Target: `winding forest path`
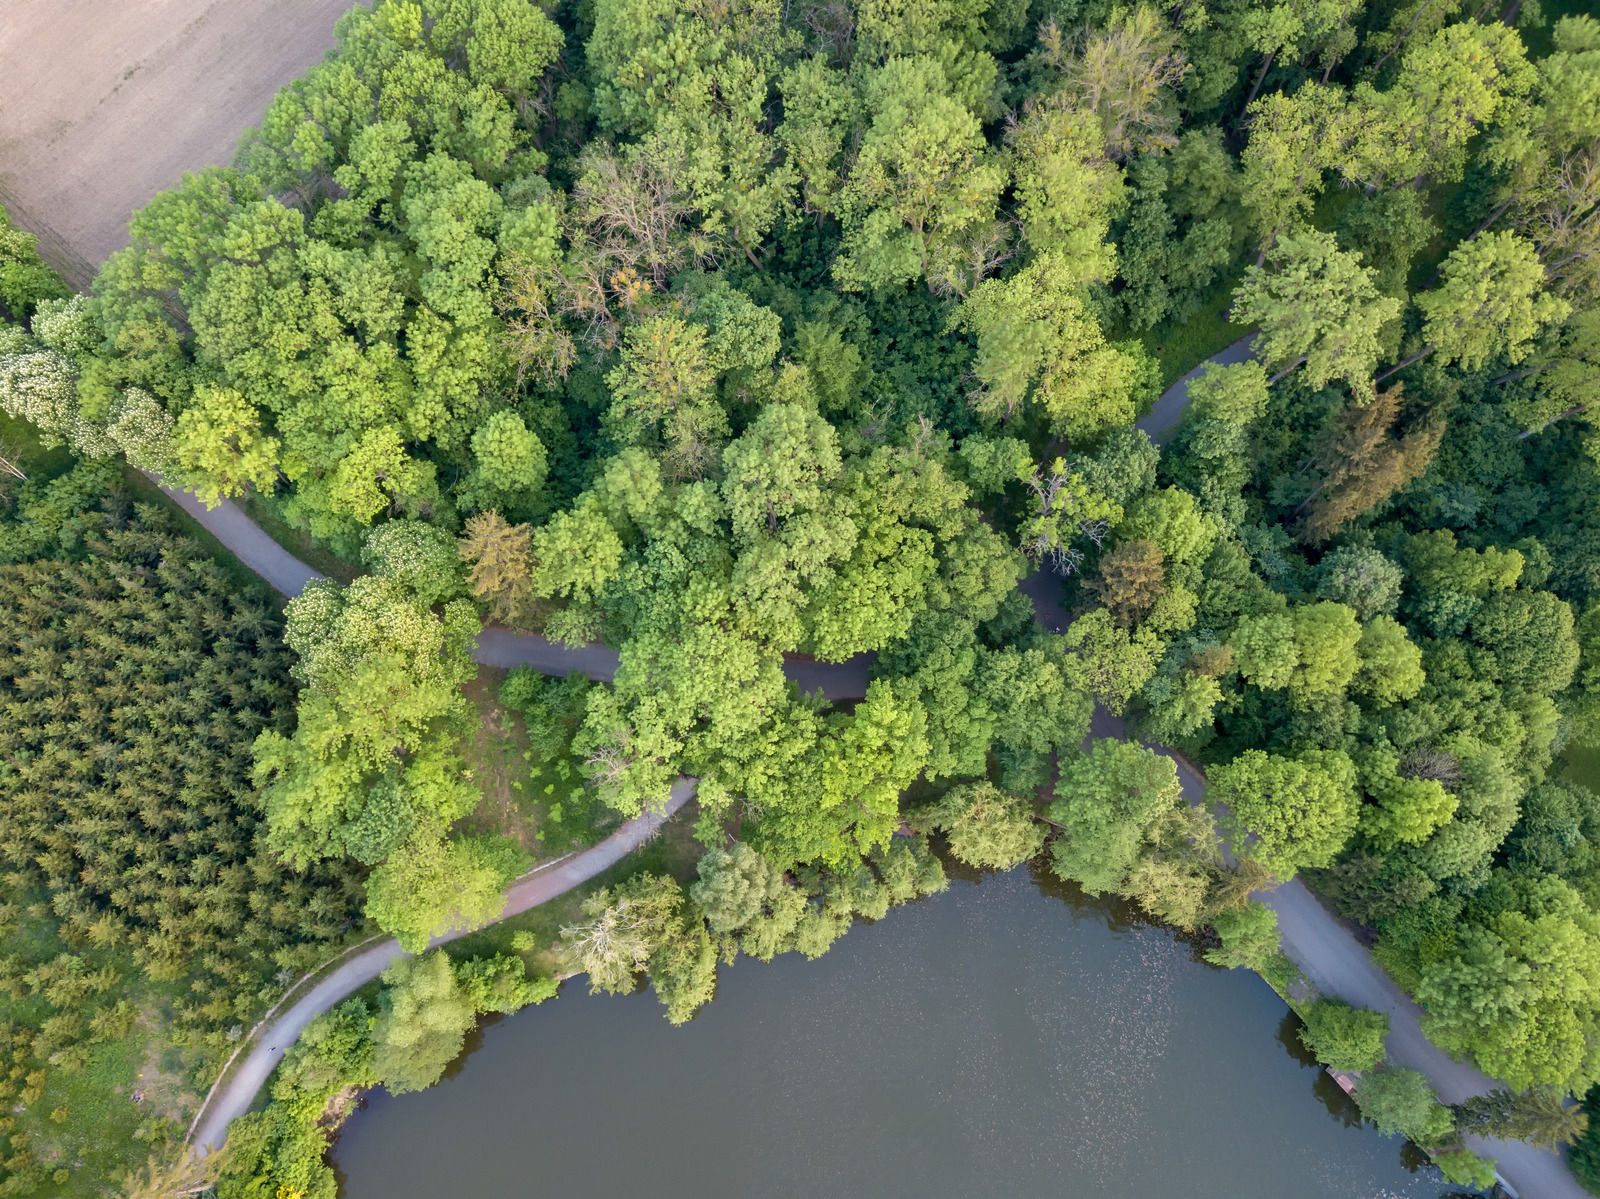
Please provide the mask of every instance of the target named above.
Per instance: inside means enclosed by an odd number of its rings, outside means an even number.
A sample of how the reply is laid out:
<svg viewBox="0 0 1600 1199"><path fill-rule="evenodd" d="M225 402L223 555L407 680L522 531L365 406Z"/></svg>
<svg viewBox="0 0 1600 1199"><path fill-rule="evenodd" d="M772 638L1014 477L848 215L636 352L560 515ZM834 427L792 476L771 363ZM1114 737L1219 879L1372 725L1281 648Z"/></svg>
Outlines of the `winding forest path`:
<svg viewBox="0 0 1600 1199"><path fill-rule="evenodd" d="M252 1033L248 1054L225 1072L205 1100L191 1127L190 1143L207 1149L222 1144L230 1121L246 1112L290 1045L313 1019L378 977L404 953L397 941L390 939L372 947L358 948L317 980L283 1012L269 1015ZM681 780L674 786L664 811L635 817L594 847L541 867L514 882L506 893L506 907L500 919L511 917L555 898L604 872L653 837L665 821L695 794L694 780ZM435 938L429 946L444 944L476 930L465 928Z"/></svg>
<svg viewBox="0 0 1600 1199"><path fill-rule="evenodd" d="M158 476L144 472L174 502L214 536L243 563L283 595L291 598L299 595L309 582L326 577L289 553L229 499L210 509L192 492L164 485ZM610 681L619 665L619 652L600 644L572 647L550 642L542 636L489 626L478 635L473 654L478 663L503 669L525 664L543 673L558 675L581 673L600 681ZM829 701L864 697L874 654L865 654L841 663L827 663L795 656L785 660L785 674L807 693L821 691Z"/></svg>
<svg viewBox="0 0 1600 1199"><path fill-rule="evenodd" d="M1453 1104L1496 1085L1472 1066L1452 1059L1429 1042L1422 1030L1422 1012L1375 961L1353 931L1337 920L1298 879L1258 896L1277 912L1284 951L1323 994L1389 1014L1391 1025L1387 1048L1394 1063L1424 1072L1444 1101ZM392 940L344 962L253 1037L255 1044L242 1064L226 1076L203 1106L191 1143L218 1144L232 1118L246 1111L283 1053L309 1021L379 975L402 952ZM209 510L190 493L163 487L168 495L283 595L297 595L311 579L324 577L288 553L231 502ZM603 681L613 677L618 653L603 646L566 647L537 636L487 627L476 642L475 658L486 665L506 667L526 664L553 675L580 672ZM505 914L509 916L548 900L608 868L651 835L665 817L640 817L591 850L514 884ZM1519 1142L1473 1140L1474 1149L1497 1160L1502 1181L1521 1199L1590 1199L1558 1154ZM864 654L839 665L788 659L784 671L807 691L821 689L829 700L864 696L872 657ZM1209 359L1172 385L1138 426L1159 442L1175 428L1187 403L1188 383L1210 364L1234 364L1249 358L1249 336ZM1059 584L1052 575L1035 574L1018 585L1034 601L1037 618L1052 631L1064 630L1069 618L1059 601ZM1195 804L1205 801L1206 781L1190 764L1174 755L1185 797ZM1097 708L1090 735L1127 738L1125 721ZM692 783L679 782L668 814L692 794Z"/></svg>
<svg viewBox="0 0 1600 1199"><path fill-rule="evenodd" d="M12 68L0 74L0 100L16 135L0 147L0 198L19 225L39 235L44 255L78 287L87 287L95 264L127 241L127 215L186 169L230 161L241 130L257 119L280 82L301 75L331 43L333 22L351 0L269 0L253 5L226 5L217 0L156 0L140 5L107 5L101 0L15 0L0 31L0 57ZM1296 880L1262 897L1278 912L1285 950L1322 992L1391 1014L1390 1056L1427 1074L1447 1102L1487 1089L1490 1080L1436 1050L1421 1033L1421 1012L1373 961L1361 943ZM202 1107L192 1139L200 1145L220 1142L229 1120L246 1110L278 1059L310 1020L380 974L401 951L392 940L352 955L262 1028L242 1062L226 1074ZM209 511L189 493L168 489L167 494L283 595L295 596L319 573L292 556L229 502ZM610 679L618 656L601 645L569 649L537 637L489 627L479 637L474 656L488 666L530 665L542 671ZM625 826L599 845L516 882L510 892L508 916L546 901L608 868L654 833L662 818L646 817ZM1505 1178L1525 1199L1583 1199L1586 1195L1557 1156L1516 1142L1486 1145ZM784 670L804 688L838 700L864 695L871 660L860 658L837 665L790 659ZM1175 426L1187 401L1187 384L1206 363L1170 387L1140 424L1158 442ZM1047 628L1065 628L1054 579L1038 575L1022 583ZM1186 796L1200 803L1205 781L1180 759L1178 766ZM1094 736L1125 736L1123 722L1102 711L1095 714ZM1226 365L1248 357L1248 337L1207 361ZM687 801L690 784L679 783L670 810Z"/></svg>

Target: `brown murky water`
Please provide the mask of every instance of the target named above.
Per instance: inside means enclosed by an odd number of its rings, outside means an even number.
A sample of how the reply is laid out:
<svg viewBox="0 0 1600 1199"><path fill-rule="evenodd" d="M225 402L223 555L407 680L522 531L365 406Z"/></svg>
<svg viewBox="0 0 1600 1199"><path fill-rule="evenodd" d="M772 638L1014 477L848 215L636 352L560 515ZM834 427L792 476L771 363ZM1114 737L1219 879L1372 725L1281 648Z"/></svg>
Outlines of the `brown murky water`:
<svg viewBox="0 0 1600 1199"><path fill-rule="evenodd" d="M452 1075L431 1091L395 1098L378 1092L344 1129L334 1154L347 1199L484 1199L512 1196L852 1197L1035 1196L1254 1199L1419 1199L1451 1192L1400 1140L1378 1136L1299 1047L1289 1009L1256 976L1210 968L1166 930L1130 924L1119 905L1090 901L1022 868L978 881L954 881L949 892L854 929L818 962L789 955L767 966L746 958L722 971L717 999L684 1028L669 1027L654 996L589 997L581 979L567 983L558 999L488 1026Z"/></svg>

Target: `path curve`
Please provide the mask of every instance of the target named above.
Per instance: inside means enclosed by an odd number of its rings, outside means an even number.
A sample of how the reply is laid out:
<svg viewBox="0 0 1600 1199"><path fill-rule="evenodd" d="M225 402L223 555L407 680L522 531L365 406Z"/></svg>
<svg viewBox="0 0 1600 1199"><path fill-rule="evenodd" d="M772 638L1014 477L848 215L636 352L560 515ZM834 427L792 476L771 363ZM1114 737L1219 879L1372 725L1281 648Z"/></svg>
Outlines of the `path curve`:
<svg viewBox="0 0 1600 1199"><path fill-rule="evenodd" d="M207 1151L222 1144L230 1121L246 1112L288 1048L313 1019L382 974L392 964L406 954L392 938L349 957L309 989L300 999L254 1034L254 1047L207 1099L195 1120L189 1142ZM654 836L666 820L694 795L695 780L682 779L673 786L664 812L635 817L595 846L516 880L506 892L506 908L497 921L519 914L559 896L610 868ZM430 948L459 938L477 929L466 928L432 939Z"/></svg>
<svg viewBox="0 0 1600 1199"><path fill-rule="evenodd" d="M1252 355L1252 344L1258 334L1250 333L1197 365L1169 387L1156 402L1149 414L1138 422L1138 427L1147 432L1154 441L1161 443L1174 431L1187 405L1189 384L1212 365L1234 365L1247 361Z"/></svg>
<svg viewBox="0 0 1600 1199"><path fill-rule="evenodd" d="M312 581L327 577L292 555L261 528L233 501L225 499L210 509L192 492L166 485L156 473L144 472L168 497L278 592L293 599ZM480 664L504 668L527 665L543 673L563 676L578 672L598 681L610 681L619 663L619 652L600 644L572 647L554 643L541 636L489 625L477 636L473 656ZM842 663L823 663L807 657L786 657L784 672L805 693L821 691L827 700L864 698L875 654L863 654Z"/></svg>
<svg viewBox="0 0 1600 1199"><path fill-rule="evenodd" d="M142 472L175 503L278 592L293 599L313 580L327 578L286 550L228 498L209 508L191 491L166 485L158 474ZM540 636L489 625L477 636L473 657L483 665L505 668L525 665L554 676L581 673L599 681L610 681L619 663L619 652L599 644L569 648ZM838 664L791 656L784 663L785 674L805 692L821 691L830 700L864 697L875 655L868 653ZM1187 404L1189 383L1211 364L1231 365L1248 359L1255 335L1250 333L1202 363L1171 385L1137 426L1159 443L1175 429ZM1060 605L1056 578L1039 572L1023 582L1023 589L1033 600L1042 623L1057 631L1065 627L1066 616Z"/></svg>
<svg viewBox="0 0 1600 1199"><path fill-rule="evenodd" d="M1297 879L1258 896L1277 912L1284 951L1323 994L1390 1015L1389 1054L1394 1063L1424 1072L1444 1101L1453 1104L1496 1085L1469 1064L1455 1061L1428 1041L1421 1028L1422 1012L1383 971L1360 941ZM220 1139L230 1118L246 1110L286 1048L312 1018L381 973L401 951L391 942L363 953L342 966L275 1021L245 1063L211 1102L195 1143L205 1145ZM323 577L279 546L230 501L208 510L187 491L162 489L243 561L283 594L297 595L311 579ZM553 675L580 672L604 681L615 673L617 653L603 646L565 647L535 636L492 627L484 629L475 648L475 659L489 666L530 665ZM1521 1143L1470 1139L1476 1150L1497 1160L1501 1178L1520 1199L1590 1199L1558 1154ZM821 688L829 699L864 696L871 658L863 654L840 665L789 659L784 672L808 690ZM1188 384L1209 365L1240 363L1248 358L1253 335L1234 343L1175 382L1138 426L1159 442L1174 430L1187 403ZM1066 628L1067 615L1061 605L1058 579L1040 572L1022 580L1018 587L1033 600L1038 620L1054 632ZM1173 754L1186 799L1202 803L1207 789L1203 778L1185 761ZM613 864L644 839L589 872L542 896L506 909L509 916L557 895ZM1090 735L1126 738L1125 721L1097 708ZM565 873L630 830L634 821L600 845L560 867ZM686 782L674 789L673 810L687 798Z"/></svg>
<svg viewBox="0 0 1600 1199"><path fill-rule="evenodd" d="M1386 1043L1392 1062L1427 1074L1444 1103L1454 1104L1499 1085L1468 1063L1455 1061L1429 1041L1422 1031L1422 1011L1375 961L1360 941L1298 878L1257 896L1277 913L1283 950L1322 994L1390 1015L1390 1032ZM1523 1199L1592 1199L1557 1153L1519 1142L1469 1138L1474 1150L1497 1161L1501 1178ZM1184 375L1165 392L1139 426L1158 442L1164 442L1175 429L1187 404L1189 383L1211 365L1232 365L1249 360L1254 333L1237 341ZM1037 575L1022 584L1048 628L1065 628L1066 621L1053 582ZM1203 777L1178 755L1173 756L1187 800L1203 803L1207 788ZM1095 715L1092 735L1126 738L1125 722L1100 709Z"/></svg>
<svg viewBox="0 0 1600 1199"><path fill-rule="evenodd" d="M1401 990L1347 926L1326 909L1298 877L1273 889L1254 894L1277 913L1282 949L1323 995L1386 1013L1391 1020L1386 1045L1391 1062L1424 1073L1445 1104L1455 1104L1500 1085L1469 1064L1452 1059L1428 1040L1422 1029L1422 1009ZM1472 1138L1467 1141L1480 1155L1496 1159L1501 1180L1521 1199L1593 1199L1571 1173L1561 1155L1521 1142ZM1184 758L1155 746L1174 761L1185 798L1192 804L1204 803L1207 791L1205 778ZM1125 720L1097 707L1091 726L1091 736L1127 738Z"/></svg>

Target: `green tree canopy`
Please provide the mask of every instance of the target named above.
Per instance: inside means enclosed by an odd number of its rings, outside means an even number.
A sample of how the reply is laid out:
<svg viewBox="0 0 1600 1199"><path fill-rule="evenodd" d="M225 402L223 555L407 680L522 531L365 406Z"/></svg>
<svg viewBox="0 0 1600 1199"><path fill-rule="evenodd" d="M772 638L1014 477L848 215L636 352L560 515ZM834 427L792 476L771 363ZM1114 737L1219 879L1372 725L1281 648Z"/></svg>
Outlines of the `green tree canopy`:
<svg viewBox="0 0 1600 1199"><path fill-rule="evenodd" d="M1371 378L1382 352L1378 331L1400 313L1400 301L1378 294L1371 269L1361 266L1361 255L1340 251L1333 236L1310 231L1300 234L1280 236L1266 257L1274 272L1251 266L1236 291L1230 320L1243 326L1261 326L1262 333L1253 346L1267 368L1279 377L1304 363L1309 386L1321 388L1332 378L1342 378L1358 395L1371 395Z"/></svg>
<svg viewBox="0 0 1600 1199"><path fill-rule="evenodd" d="M1210 794L1229 809L1228 825L1236 852L1253 857L1280 879L1290 877L1302 867L1327 865L1354 832L1358 816L1354 770L1348 758L1338 751L1323 751L1299 760L1250 749L1226 765L1210 771Z"/></svg>
<svg viewBox="0 0 1600 1199"><path fill-rule="evenodd" d="M437 1082L450 1062L460 1054L466 1034L477 1018L470 998L458 982L449 958L440 950L419 957L401 959L384 972L379 1014L372 1030L372 1070L391 1093L398 1094L425 1089Z"/></svg>
<svg viewBox="0 0 1600 1199"><path fill-rule="evenodd" d="M1033 811L1025 798L1005 793L989 783L981 782L954 787L933 804L915 813L919 821L944 832L955 856L969 865L983 869L1007 870L1037 855L1044 844L1047 829L1034 819Z"/></svg>
<svg viewBox="0 0 1600 1199"><path fill-rule="evenodd" d="M1051 806L1051 819L1062 827L1062 835L1050 844L1055 871L1062 877L1078 883L1091 895L1120 889L1144 849L1152 827L1184 802L1173 761L1139 745L1101 738L1094 741L1089 752L1065 764L1056 788L1057 799Z"/></svg>
<svg viewBox="0 0 1600 1199"><path fill-rule="evenodd" d="M1387 1014L1363 1008L1355 1008L1337 999L1320 998L1305 1013L1305 1025L1300 1032L1301 1041L1330 1069L1363 1075L1381 1064L1386 1056L1384 1044L1390 1022Z"/></svg>

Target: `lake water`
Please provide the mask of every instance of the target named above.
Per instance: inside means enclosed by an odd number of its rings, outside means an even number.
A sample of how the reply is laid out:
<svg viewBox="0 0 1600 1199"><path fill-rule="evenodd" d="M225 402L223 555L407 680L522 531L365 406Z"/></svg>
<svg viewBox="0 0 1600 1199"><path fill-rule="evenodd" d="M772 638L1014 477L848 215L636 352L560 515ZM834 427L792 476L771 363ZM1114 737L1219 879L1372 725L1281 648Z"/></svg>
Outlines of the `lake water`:
<svg viewBox="0 0 1600 1199"><path fill-rule="evenodd" d="M1129 923L1124 907L1091 901L1028 869L953 881L950 891L853 930L815 963L789 954L768 965L744 958L721 971L717 998L685 1027L671 1028L653 994L591 998L582 979L569 980L558 999L488 1025L440 1086L397 1098L378 1091L344 1127L333 1155L347 1199L486 1199L512 1196L853 1197L1034 1196L1255 1199L1429 1199L1452 1191L1401 1142L1360 1124L1349 1101L1300 1049L1288 1007L1255 975L1209 967L1167 930Z"/></svg>

